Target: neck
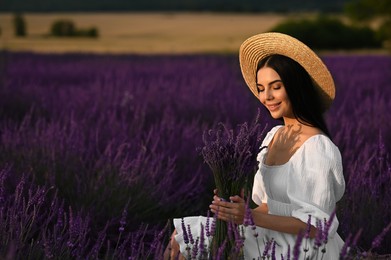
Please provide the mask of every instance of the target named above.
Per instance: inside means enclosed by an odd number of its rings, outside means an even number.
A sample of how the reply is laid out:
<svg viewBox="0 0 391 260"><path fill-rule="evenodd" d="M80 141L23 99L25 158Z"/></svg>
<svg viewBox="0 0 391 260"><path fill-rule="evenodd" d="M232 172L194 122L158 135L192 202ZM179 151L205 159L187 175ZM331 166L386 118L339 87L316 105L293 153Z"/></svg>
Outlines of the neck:
<svg viewBox="0 0 391 260"><path fill-rule="evenodd" d="M297 119L293 117L294 118L289 117L285 117L283 118L284 124L285 126L294 127L300 125L302 125Z"/></svg>
<svg viewBox="0 0 391 260"><path fill-rule="evenodd" d="M320 132L322 131L313 126L308 125L300 123L296 118L284 118L286 117L283 118L285 129L288 131L293 131L301 134L316 133Z"/></svg>

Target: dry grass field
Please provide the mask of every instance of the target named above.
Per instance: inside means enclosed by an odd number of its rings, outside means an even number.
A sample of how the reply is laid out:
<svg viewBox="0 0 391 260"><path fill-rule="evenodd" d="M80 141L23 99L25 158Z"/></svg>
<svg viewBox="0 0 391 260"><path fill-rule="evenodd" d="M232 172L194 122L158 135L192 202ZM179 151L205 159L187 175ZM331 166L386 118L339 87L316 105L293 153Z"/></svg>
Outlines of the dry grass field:
<svg viewBox="0 0 391 260"><path fill-rule="evenodd" d="M0 48L16 51L63 52L75 52L124 53L186 53L213 52L224 53L237 52L240 45L246 38L254 34L266 31L281 21L289 17L276 14L226 14L204 13L92 13L52 13L50 14L24 14L28 35L24 38L16 38L13 31L12 14L0 14L0 26L2 31L0 38ZM73 21L77 28L97 27L100 36L96 39L80 38L56 38L48 36L51 24L58 19L69 19Z"/></svg>
<svg viewBox="0 0 391 260"><path fill-rule="evenodd" d="M63 13L23 14L27 27L27 37L20 38L14 37L13 14L0 13L0 50L45 52L50 53L75 52L110 53L132 53L147 54L168 53L172 54L189 53L237 53L240 44L247 38L252 35L270 30L273 26L286 19L294 18L315 17L316 14L293 13L289 14L252 14L176 12L158 13L128 13ZM60 19L67 19L73 21L77 29L98 28L99 38L58 38L49 36L50 28L53 23ZM358 53L373 53L384 54L390 52L383 50L359 50ZM373 27L377 26L375 21ZM348 51L354 53L358 51ZM342 17L347 23L346 18Z"/></svg>

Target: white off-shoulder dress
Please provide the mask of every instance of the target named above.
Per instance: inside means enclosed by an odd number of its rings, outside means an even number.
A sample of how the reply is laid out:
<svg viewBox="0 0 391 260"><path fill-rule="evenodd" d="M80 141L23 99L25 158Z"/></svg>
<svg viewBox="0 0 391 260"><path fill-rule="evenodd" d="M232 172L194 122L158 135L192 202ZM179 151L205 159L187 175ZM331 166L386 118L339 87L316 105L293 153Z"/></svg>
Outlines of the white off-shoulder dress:
<svg viewBox="0 0 391 260"><path fill-rule="evenodd" d="M252 199L258 205L267 202L269 214L295 217L306 224L311 214L311 224L315 227L317 220L329 219L336 206L336 202L340 200L345 190L345 184L340 151L328 137L321 134L315 135L306 140L285 164L274 166L267 166L264 161L268 151L267 147L276 132L282 126L276 126L269 131L262 143L261 147L265 147L258 155L259 167L254 179ZM277 259L287 259L288 247L292 258L293 249L298 236L268 229L256 227L257 238L255 238L253 229L249 226L245 228L244 253L245 259L261 259L259 252L263 253L266 242L273 239L276 243L275 254ZM338 258L344 242L337 233L338 220L335 216L329 230L325 253L317 252L312 246L315 239L309 239L301 243L299 260L304 258L304 249L308 247L309 251L305 253L306 257L317 254L320 258L333 260ZM185 226L190 225L193 237L200 236L201 222L205 227L206 217L199 216L184 218ZM183 235L181 225L181 219L174 219L174 225L177 231L175 238L179 244L182 254L186 255L186 246L183 240Z"/></svg>

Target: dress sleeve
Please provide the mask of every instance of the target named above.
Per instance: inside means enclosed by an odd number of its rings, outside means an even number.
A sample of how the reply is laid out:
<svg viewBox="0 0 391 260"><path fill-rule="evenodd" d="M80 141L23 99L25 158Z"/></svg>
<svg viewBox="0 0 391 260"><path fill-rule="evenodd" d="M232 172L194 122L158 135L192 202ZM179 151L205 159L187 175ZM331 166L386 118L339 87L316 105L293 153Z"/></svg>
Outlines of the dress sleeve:
<svg viewBox="0 0 391 260"><path fill-rule="evenodd" d="M263 203L267 203L267 196L265 190L264 182L263 182L261 174L258 171L255 176L254 179L252 196L252 200L258 205L260 205Z"/></svg>
<svg viewBox="0 0 391 260"><path fill-rule="evenodd" d="M316 227L316 220L328 220L336 207L336 202L340 200L345 190L345 183L343 175L342 161L340 152L328 137L322 135L318 135L311 138L306 141L301 148L300 154L292 165L292 171L289 173L287 193L290 200L294 208L292 216L297 218L306 223L311 214L311 224ZM337 230L339 224L337 218L335 217L329 229L329 236L332 237Z"/></svg>
<svg viewBox="0 0 391 260"><path fill-rule="evenodd" d="M279 125L274 127L266 134L266 135L259 149L259 152L257 156L258 165L258 170L254 177L253 187L252 194L252 199L257 205L261 205L263 203L267 203L267 196L265 191L266 191L263 180L262 175L260 171L261 167L259 165L263 163L266 153L266 149L263 149L268 146L277 131L283 125Z"/></svg>

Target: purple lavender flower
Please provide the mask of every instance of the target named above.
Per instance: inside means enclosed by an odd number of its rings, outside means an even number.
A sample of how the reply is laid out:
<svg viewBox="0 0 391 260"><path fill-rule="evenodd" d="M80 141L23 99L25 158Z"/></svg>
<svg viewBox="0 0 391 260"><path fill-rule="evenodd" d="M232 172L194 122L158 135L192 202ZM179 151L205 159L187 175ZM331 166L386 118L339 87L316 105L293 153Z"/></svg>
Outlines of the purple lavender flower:
<svg viewBox="0 0 391 260"><path fill-rule="evenodd" d="M102 247L102 246L105 241L107 229L109 225L107 223L104 228L104 229L99 232L97 240L93 247L91 251L87 256L87 258L91 258L93 259L98 258L99 252Z"/></svg>
<svg viewBox="0 0 391 260"><path fill-rule="evenodd" d="M315 237L314 246L316 249L320 247L322 245L323 241L323 230L322 221L318 219L317 218L316 223L317 232Z"/></svg>
<svg viewBox="0 0 391 260"><path fill-rule="evenodd" d="M358 241L361 236L361 234L363 230L361 227L354 237L353 242L352 240L351 246L356 246Z"/></svg>
<svg viewBox="0 0 391 260"><path fill-rule="evenodd" d="M125 209L124 208L120 222L119 232L123 232L124 230L124 228L126 224L127 210Z"/></svg>
<svg viewBox="0 0 391 260"><path fill-rule="evenodd" d="M276 251L275 253L276 247L276 241L273 241L272 245L271 258L272 260L276 260Z"/></svg>
<svg viewBox="0 0 391 260"><path fill-rule="evenodd" d="M257 108L237 86L240 74L232 72L232 65L237 65L235 57L195 56L158 57L95 55L56 55L3 52L1 57L7 73L5 80L0 80L2 100L0 104L0 160L3 165L14 165L11 172L5 167L8 177L0 186L0 208L8 228L0 237L4 237L31 229L30 233L18 245L13 258L35 258L29 252L61 253L64 248L71 254L80 254L82 258L94 258L88 252L96 243L97 254L101 256L108 252L107 258L124 258L123 247L131 259L143 259L145 245L141 235L134 236L134 241L127 240L130 233L135 234L138 224L155 222L163 216L167 216L179 208L185 216L200 205L189 205L189 199L205 193L207 174L200 166L195 147L202 146L201 132L222 122L227 126L233 126L248 120ZM342 201L340 225L341 232L345 235L362 227L365 235L350 243L362 248L378 247L374 250L387 251L390 236L378 237L378 223L388 223L391 217L390 168L390 115L389 111L391 96L389 75L391 60L385 56L328 56L326 61L341 88L327 119L334 141L340 148L345 167L346 191ZM111 226L119 221L111 217L111 212L121 212L129 197L134 201L129 207L126 227L123 232L110 228L103 232L106 222ZM258 143L246 139L244 127L236 136L244 142L227 139L233 146L219 149L228 161L231 150L243 151L244 145ZM67 208L60 214L59 205L72 205L74 216L94 216L91 225L83 218L76 234L69 225L69 216ZM32 179L39 183L44 183L45 196L36 192ZM76 239L69 242L75 246L70 250L66 247L71 230ZM20 213L25 201L35 212ZM112 240L123 234L117 251ZM64 203L50 205L47 200L51 197ZM149 225L147 238L154 234L154 228ZM251 169L255 160L248 164L241 169ZM356 100L362 100L361 106L351 105ZM23 175L25 183L16 189ZM59 192L49 192L51 185ZM378 135L373 133L373 129L381 129ZM155 202L152 210L148 201ZM243 152L243 159L250 158ZM138 189L143 182L145 189ZM8 241L20 241L14 237ZM224 136L220 132L220 143ZM185 83L189 88L181 88ZM177 98L172 102L174 93ZM162 212L157 215L151 212Z"/></svg>
<svg viewBox="0 0 391 260"><path fill-rule="evenodd" d="M216 260L221 260L219 259L225 260L223 259L222 259L224 252L225 249L227 244L227 240L224 240L222 244L219 247L217 251L216 258Z"/></svg>
<svg viewBox="0 0 391 260"><path fill-rule="evenodd" d="M236 253L239 253L243 246L244 241L242 236L240 234L238 225L237 225L233 223L231 224L234 236L235 245L234 249Z"/></svg>
<svg viewBox="0 0 391 260"><path fill-rule="evenodd" d="M391 227L391 221L382 231L379 235L376 236L372 243L371 248L372 250L377 248L381 246L380 245L384 238L386 234L390 231Z"/></svg>
<svg viewBox="0 0 391 260"><path fill-rule="evenodd" d="M214 236L215 234L216 227L217 215L215 214L213 218L213 220L211 224L210 232L211 236Z"/></svg>
<svg viewBox="0 0 391 260"><path fill-rule="evenodd" d="M211 236L210 227L210 212L208 209L207 214L205 228L205 233L208 238Z"/></svg>
<svg viewBox="0 0 391 260"><path fill-rule="evenodd" d="M303 250L304 252L304 258L305 260L307 256L307 252L309 251L308 241L310 237L311 227L312 226L311 223L311 216L310 214L308 215L307 226L304 237L305 238L305 242Z"/></svg>
<svg viewBox="0 0 391 260"><path fill-rule="evenodd" d="M170 226L170 220L166 222L168 223L164 226L164 228L159 231L156 231L155 234L153 241L150 247L151 249L151 251L155 251L155 256L163 255L165 253L161 252L159 252L163 250L163 238L165 233L166 233ZM170 231L169 233L171 233Z"/></svg>
<svg viewBox="0 0 391 260"><path fill-rule="evenodd" d="M264 259L265 257L269 257L269 251L271 250L273 242L274 242L274 241L273 237L271 240L267 241L266 242L263 253L262 254L262 258Z"/></svg>
<svg viewBox="0 0 391 260"><path fill-rule="evenodd" d="M293 251L293 260L298 260L300 256L301 250L300 250L303 238L304 238L304 232L299 232L296 239ZM288 247L288 254L290 250L290 247ZM289 257L288 258L289 260Z"/></svg>
<svg viewBox="0 0 391 260"><path fill-rule="evenodd" d="M8 167L5 168L0 170L0 212L3 210L1 210L5 202L5 191L4 187L5 187L4 183L8 175L10 168Z"/></svg>
<svg viewBox="0 0 391 260"><path fill-rule="evenodd" d="M199 251L199 237L197 237L195 243L193 244L192 253L192 259L197 259L197 258Z"/></svg>
<svg viewBox="0 0 391 260"><path fill-rule="evenodd" d="M57 225L60 230L63 227L64 223L63 219L64 217L64 210L62 206L60 206L58 210L57 217Z"/></svg>
<svg viewBox="0 0 391 260"><path fill-rule="evenodd" d="M186 228L184 221L184 218L181 219L181 224L183 236L184 241L186 245L189 244L189 238Z"/></svg>
<svg viewBox="0 0 391 260"><path fill-rule="evenodd" d="M254 225L254 221L252 215L251 209L249 205L250 199L249 195L246 201L245 210L245 214L243 222L244 227L245 226L250 226Z"/></svg>
<svg viewBox="0 0 391 260"><path fill-rule="evenodd" d="M189 239L190 244L192 244L193 246L194 242L195 242L192 234L190 225L188 223L187 228L187 232Z"/></svg>
<svg viewBox="0 0 391 260"><path fill-rule="evenodd" d="M217 128L204 132L203 139L204 145L201 150L204 161L208 164L214 177L215 185L219 192L220 197L227 200L229 196L239 194L244 187L247 181L252 181L257 165L256 160L257 152L257 148L263 134L257 117L255 121L250 125L246 122L240 125L235 129L230 129L224 123L219 123ZM224 222L217 221L220 223L215 227L217 229L213 238L216 244L221 244L227 235L230 241L234 240L231 235L233 231L231 224ZM227 247L227 251L230 251L230 243Z"/></svg>
<svg viewBox="0 0 391 260"><path fill-rule="evenodd" d="M22 192L24 188L25 182L25 177L23 176L17 186L15 190L15 201L19 201L22 197Z"/></svg>
<svg viewBox="0 0 391 260"><path fill-rule="evenodd" d="M324 221L323 234L323 240L324 244L327 244L328 240L329 230L336 215L336 209L335 209L330 216L328 220L325 219Z"/></svg>
<svg viewBox="0 0 391 260"><path fill-rule="evenodd" d="M199 246L199 252L201 256L203 256L205 252L205 238L204 227L202 223L200 225L200 231L201 229L200 233Z"/></svg>
<svg viewBox="0 0 391 260"><path fill-rule="evenodd" d="M352 237L352 234L349 234L345 241L345 242L340 252L340 259L346 259L348 255L347 256L348 247L350 246L350 242Z"/></svg>
<svg viewBox="0 0 391 260"><path fill-rule="evenodd" d="M305 238L308 239L310 237L311 225L312 227L311 222L311 217L312 217L309 213L307 223L307 228L305 234Z"/></svg>
<svg viewBox="0 0 391 260"><path fill-rule="evenodd" d="M234 241L234 234L235 236L234 231L235 233L234 228L235 230L234 223L231 221L229 221L227 225L228 225L228 231L227 233L229 242L230 241Z"/></svg>

